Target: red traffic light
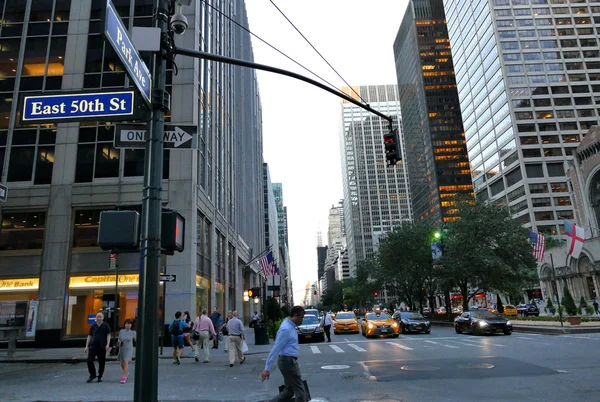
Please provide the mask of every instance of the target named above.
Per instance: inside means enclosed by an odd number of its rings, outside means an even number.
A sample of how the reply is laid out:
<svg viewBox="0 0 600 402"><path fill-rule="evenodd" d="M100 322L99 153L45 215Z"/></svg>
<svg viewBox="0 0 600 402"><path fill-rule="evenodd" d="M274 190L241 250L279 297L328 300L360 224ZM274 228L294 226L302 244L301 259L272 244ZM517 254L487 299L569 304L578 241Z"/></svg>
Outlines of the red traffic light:
<svg viewBox="0 0 600 402"><path fill-rule="evenodd" d="M378 296L378 292L374 292L374 295L377 296Z"/></svg>

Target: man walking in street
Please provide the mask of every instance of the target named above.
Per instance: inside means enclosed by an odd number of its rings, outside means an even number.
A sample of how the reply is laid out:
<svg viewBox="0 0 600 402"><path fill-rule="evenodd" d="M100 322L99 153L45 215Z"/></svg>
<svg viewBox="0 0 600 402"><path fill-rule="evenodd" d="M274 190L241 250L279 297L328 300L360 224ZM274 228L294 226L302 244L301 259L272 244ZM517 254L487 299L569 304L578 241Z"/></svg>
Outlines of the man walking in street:
<svg viewBox="0 0 600 402"><path fill-rule="evenodd" d="M188 328L188 324L181 318L182 314L179 310L175 314L175 318L169 326L169 330L171 334L171 338L173 349L173 364L180 365L180 360L183 354L184 346L184 333L186 328Z"/></svg>
<svg viewBox="0 0 600 402"><path fill-rule="evenodd" d="M222 318L221 313L218 312L217 307L214 307L213 313L212 313L210 318L213 324L213 326L217 335L219 334L223 322ZM214 336L213 345L213 349L218 349L219 340L218 336Z"/></svg>
<svg viewBox="0 0 600 402"><path fill-rule="evenodd" d="M599 305L597 301L595 299L593 302L593 306L595 310L595 314L600 314L599 307Z"/></svg>
<svg viewBox="0 0 600 402"><path fill-rule="evenodd" d="M104 372L106 353L110 348L111 330L109 325L103 321L104 317L103 313L99 312L96 316L96 323L91 326L86 342L84 352L88 353L87 364L89 373L89 377L86 383L91 383L96 377L98 382L102 382L102 377ZM96 376L96 371L94 361L95 356L98 358L98 376Z"/></svg>
<svg viewBox="0 0 600 402"><path fill-rule="evenodd" d="M229 354L229 359L230 367L233 367L234 365L236 353L241 365L245 362L245 358L243 354L243 350L242 348L245 337L244 332L244 326L242 321L238 317L238 312L233 310L232 317L228 322L226 326L227 332L229 335L229 342L228 346Z"/></svg>
<svg viewBox="0 0 600 402"><path fill-rule="evenodd" d="M300 372L298 362L298 337L296 329L302 323L305 313L304 308L300 306L294 306L291 310L289 316L282 323L277 333L275 344L267 359L264 370L261 374L262 382L270 377L271 367L276 357L279 370L280 370L284 379L284 389L280 394L271 400L271 402L279 402L291 400L295 396L294 402L306 402L306 395L304 385Z"/></svg>
<svg viewBox="0 0 600 402"><path fill-rule="evenodd" d="M211 320L207 315L207 311L203 310L200 316L197 317L194 323L194 328L197 333L199 338L197 342L195 354L195 361L199 363L199 358L200 348L202 348L204 352L204 363L209 363L210 355L209 342L211 334L214 338L216 334L213 324Z"/></svg>
<svg viewBox="0 0 600 402"><path fill-rule="evenodd" d="M323 326L326 335L328 339L328 342L331 342L331 338L330 331L331 327L334 323L334 322L329 313L323 312L323 317L321 322L321 326Z"/></svg>

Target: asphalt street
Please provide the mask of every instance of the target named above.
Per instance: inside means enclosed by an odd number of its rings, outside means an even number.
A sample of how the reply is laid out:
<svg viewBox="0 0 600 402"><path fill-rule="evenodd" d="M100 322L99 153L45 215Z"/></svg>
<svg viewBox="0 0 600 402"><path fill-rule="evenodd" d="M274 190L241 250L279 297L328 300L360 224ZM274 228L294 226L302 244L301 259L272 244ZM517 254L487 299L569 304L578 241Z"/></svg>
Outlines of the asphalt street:
<svg viewBox="0 0 600 402"><path fill-rule="evenodd" d="M580 335L550 335L522 334L485 336L457 335L452 328L434 328L431 334L402 335L398 338L367 339L358 334L332 336L332 343L301 344L299 361L303 376L309 383L313 401L512 401L600 401L600 333ZM277 394L277 387L284 382L276 369L269 380L262 383L259 379L267 354L260 353L248 355L245 364L230 368L223 348L213 351L210 364L197 363L187 357L179 367L166 358L159 361L159 399L185 401L265 401ZM125 401L133 399L133 369L126 385L119 384L121 375L118 363L107 363L104 382L88 384L86 364L0 364L0 401Z"/></svg>

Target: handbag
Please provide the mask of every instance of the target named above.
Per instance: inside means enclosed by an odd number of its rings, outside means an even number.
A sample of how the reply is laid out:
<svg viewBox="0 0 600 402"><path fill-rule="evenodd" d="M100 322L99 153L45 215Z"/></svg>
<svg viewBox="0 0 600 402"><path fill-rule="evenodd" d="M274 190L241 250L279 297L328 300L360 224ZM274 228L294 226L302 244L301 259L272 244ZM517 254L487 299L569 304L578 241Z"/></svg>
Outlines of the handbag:
<svg viewBox="0 0 600 402"><path fill-rule="evenodd" d="M304 387L305 391L306 401L311 401L311 397L308 385L306 380L303 380ZM285 387L285 385L280 385L279 388L279 393L282 393Z"/></svg>
<svg viewBox="0 0 600 402"><path fill-rule="evenodd" d="M198 341L200 339L199 332L195 331L193 331L192 335L192 339L196 341Z"/></svg>
<svg viewBox="0 0 600 402"><path fill-rule="evenodd" d="M119 348L120 349L117 343L114 343L116 344L112 346L109 352L109 356L118 356L119 352Z"/></svg>
<svg viewBox="0 0 600 402"><path fill-rule="evenodd" d="M242 348L242 352L244 353L248 352L248 346L245 340L243 342Z"/></svg>

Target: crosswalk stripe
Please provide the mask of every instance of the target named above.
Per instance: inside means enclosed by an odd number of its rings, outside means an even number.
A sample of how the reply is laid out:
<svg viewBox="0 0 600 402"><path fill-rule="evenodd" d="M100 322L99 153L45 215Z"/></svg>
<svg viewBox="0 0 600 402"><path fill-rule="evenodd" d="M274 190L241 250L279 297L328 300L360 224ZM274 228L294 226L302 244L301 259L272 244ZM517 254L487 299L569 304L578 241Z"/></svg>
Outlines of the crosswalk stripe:
<svg viewBox="0 0 600 402"><path fill-rule="evenodd" d="M437 342L431 341L424 341L424 342L432 344L439 345L449 348L458 348L460 347L445 344L441 344Z"/></svg>
<svg viewBox="0 0 600 402"><path fill-rule="evenodd" d="M313 354L320 354L321 352L317 346L310 346L311 349Z"/></svg>
<svg viewBox="0 0 600 402"><path fill-rule="evenodd" d="M412 350L414 349L400 344L399 343L391 342L385 342L389 344L405 350Z"/></svg>
<svg viewBox="0 0 600 402"><path fill-rule="evenodd" d="M338 353L344 353L344 350L339 347L340 346L333 345L329 345L330 347Z"/></svg>
<svg viewBox="0 0 600 402"><path fill-rule="evenodd" d="M349 344L347 345L354 349L360 352L366 352L366 350L354 344Z"/></svg>

